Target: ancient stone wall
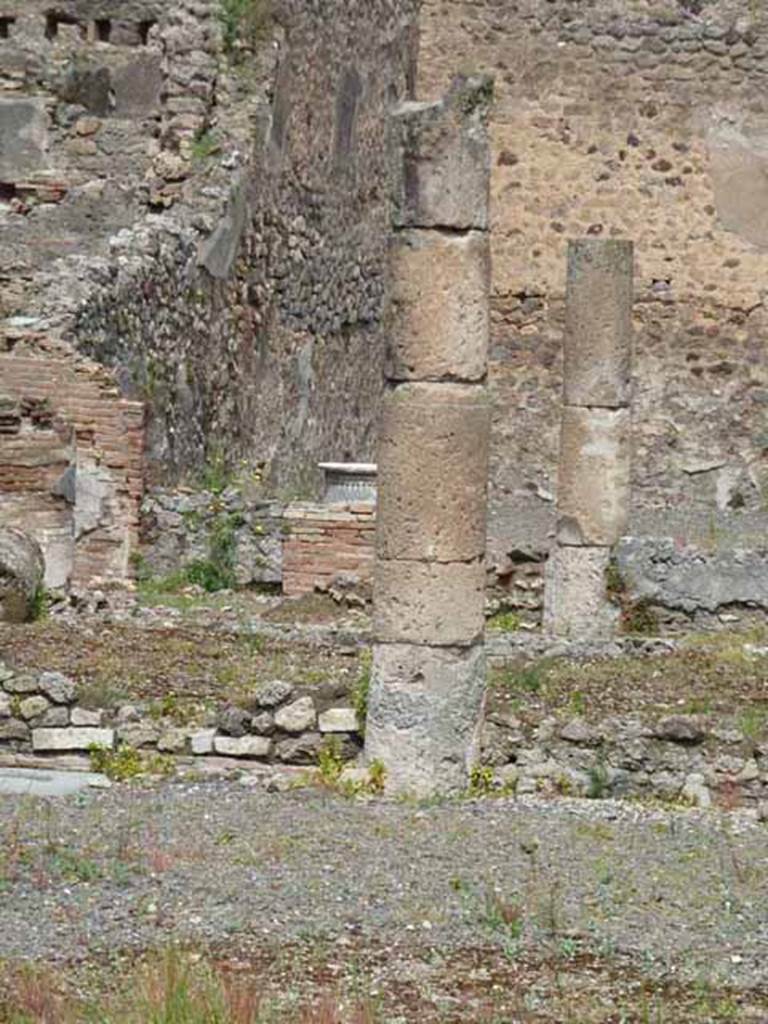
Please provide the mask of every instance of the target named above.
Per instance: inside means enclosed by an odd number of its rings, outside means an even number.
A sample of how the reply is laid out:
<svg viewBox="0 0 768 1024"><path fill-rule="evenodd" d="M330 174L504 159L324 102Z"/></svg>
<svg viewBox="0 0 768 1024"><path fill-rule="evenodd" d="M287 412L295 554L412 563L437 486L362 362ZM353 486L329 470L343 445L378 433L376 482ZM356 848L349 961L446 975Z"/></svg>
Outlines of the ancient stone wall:
<svg viewBox="0 0 768 1024"><path fill-rule="evenodd" d="M698 2L619 0L580 3L558 0L425 0L422 8L418 96L438 97L459 66L496 75L496 103L493 118L492 246L493 266L491 385L495 400L491 540L498 569L512 574L517 559L546 552L553 531L556 477L567 239L580 236L633 239L636 253L633 480L630 532L667 538L702 551L762 547L767 523L765 501L768 444L765 280L767 267L765 145L767 126L768 24L764 5L712 0Z"/></svg>
<svg viewBox="0 0 768 1024"><path fill-rule="evenodd" d="M147 392L152 418L148 449L164 479L183 476L218 451L263 466L266 479L284 493L311 495L320 481L315 464L323 458L360 459L371 453L378 402L382 353L380 318L384 294L383 261L386 244L386 149L382 125L389 105L406 94L413 74L414 42L411 0L370 4L338 3L332 20L316 4L299 1L268 5L272 16L254 60L260 68L250 100L239 69L221 71L213 86L215 101L205 122L214 141L233 136L232 119L247 116L201 192L198 174L184 194L190 210L182 230L159 223L143 240L125 239L125 259L116 277L95 293L78 314L75 335L79 346L117 369L127 388ZM203 208L207 191L217 191L221 210L217 217ZM148 252L143 261L130 257L143 247Z"/></svg>
<svg viewBox="0 0 768 1024"><path fill-rule="evenodd" d="M219 0L63 0L53 8L41 0L6 0L0 7L0 224L5 242L0 258L0 351L9 358L1 399L13 410L45 398L52 416L79 438L70 466L82 475L87 466L81 443L95 418L85 391L60 389L63 381L90 373L116 406L102 417L104 431L129 439L118 467L105 438L93 443L93 463L108 494L100 507L120 514L102 523L111 538L98 565L75 569L77 508L34 480L25 499L3 500L4 516L12 520L33 507L58 562L50 583L125 574L135 539L141 493L133 437L146 407L146 479L157 484L193 478L213 458L255 466L273 488L311 493L317 483L317 459L363 457L371 450L383 352L380 324L386 232L385 110L409 91L414 72L413 0L383 0L367 7L340 1L331 20L310 0L256 0L242 25L228 26ZM18 452L0 457L19 494Z"/></svg>

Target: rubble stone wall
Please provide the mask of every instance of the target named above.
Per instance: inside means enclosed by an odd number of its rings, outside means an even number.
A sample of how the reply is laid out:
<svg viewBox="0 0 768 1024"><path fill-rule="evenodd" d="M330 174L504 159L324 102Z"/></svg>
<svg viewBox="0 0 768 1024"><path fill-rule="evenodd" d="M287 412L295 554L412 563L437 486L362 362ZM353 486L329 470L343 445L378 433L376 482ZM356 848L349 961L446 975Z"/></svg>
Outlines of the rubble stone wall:
<svg viewBox="0 0 768 1024"><path fill-rule="evenodd" d="M491 541L498 570L512 572L516 558L544 556L554 530L567 240L574 237L627 238L635 241L633 471L630 534L666 538L710 553L736 546L755 549L765 545L768 466L765 278L768 269L765 158L768 103L764 86L768 69L768 22L764 5L715 0L695 4L666 0L605 0L582 4L557 0L423 0L417 94L424 99L439 97L458 66L496 74L496 101L493 114L492 246L493 260L491 386L495 401Z"/></svg>

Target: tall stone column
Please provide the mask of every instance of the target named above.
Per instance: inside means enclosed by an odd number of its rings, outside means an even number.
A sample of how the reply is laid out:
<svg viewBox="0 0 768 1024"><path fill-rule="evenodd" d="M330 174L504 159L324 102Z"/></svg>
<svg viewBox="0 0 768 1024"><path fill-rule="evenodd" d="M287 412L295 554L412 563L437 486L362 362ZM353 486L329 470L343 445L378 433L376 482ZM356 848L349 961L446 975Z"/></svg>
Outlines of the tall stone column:
<svg viewBox="0 0 768 1024"><path fill-rule="evenodd" d="M424 795L464 790L477 749L485 686L484 615L486 508L490 414L486 385L489 320L488 303L490 271L488 214L490 160L487 120L493 82L486 77L456 80L444 100L434 104L406 103L393 113L393 231L390 250L390 345L378 449L378 493L374 587L374 650L366 735L366 757L384 762L388 791Z"/></svg>
<svg viewBox="0 0 768 1024"><path fill-rule="evenodd" d="M624 531L628 515L630 474L630 379L632 340L633 244L625 240L582 239L569 242L566 305L563 404L558 476L556 541L547 564L544 623L547 632L577 638L596 638L613 633L619 613L606 596L606 572L613 547Z"/></svg>

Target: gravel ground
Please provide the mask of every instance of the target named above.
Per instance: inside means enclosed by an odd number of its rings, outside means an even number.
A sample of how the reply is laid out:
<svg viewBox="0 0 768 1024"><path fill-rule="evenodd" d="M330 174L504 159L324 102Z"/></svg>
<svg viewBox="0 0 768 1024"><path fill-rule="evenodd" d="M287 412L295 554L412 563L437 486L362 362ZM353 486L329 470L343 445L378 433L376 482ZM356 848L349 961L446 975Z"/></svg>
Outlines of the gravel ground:
<svg viewBox="0 0 768 1024"><path fill-rule="evenodd" d="M510 955L558 944L567 950L579 946L602 956L627 956L647 974L745 989L768 988L768 828L740 812L655 811L610 802L511 800L468 801L419 806L385 801L352 801L315 789L273 794L231 782L162 784L151 788L121 786L60 799L0 796L0 958L32 958L55 962L84 960L120 949L156 947L172 938L213 943L240 937L280 943L350 939L372 946L426 943L447 952L490 945Z"/></svg>

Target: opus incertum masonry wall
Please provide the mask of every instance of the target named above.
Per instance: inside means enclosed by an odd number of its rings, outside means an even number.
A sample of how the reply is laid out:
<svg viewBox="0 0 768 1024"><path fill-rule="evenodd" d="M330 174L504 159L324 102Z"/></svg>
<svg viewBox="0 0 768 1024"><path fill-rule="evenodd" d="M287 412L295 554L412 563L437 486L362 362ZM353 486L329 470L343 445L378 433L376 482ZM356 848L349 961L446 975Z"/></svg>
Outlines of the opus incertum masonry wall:
<svg viewBox="0 0 768 1024"><path fill-rule="evenodd" d="M378 497L374 586L374 651L366 737L367 758L385 763L388 791L422 794L463 790L476 755L485 684L483 636L488 459L490 416L486 385L489 320L488 299L490 271L488 216L490 156L486 121L492 92L491 78L457 79L444 99L435 104L407 103L395 110L392 125L393 234L390 255L389 355L378 451Z"/></svg>
<svg viewBox="0 0 768 1024"><path fill-rule="evenodd" d="M569 242L564 363L563 407L558 472L556 541L547 564L544 618L545 629L559 635L588 638L606 635L615 628L618 612L606 596L606 573L612 549L625 530L629 507L630 383L632 340L633 244L625 240L583 239Z"/></svg>

